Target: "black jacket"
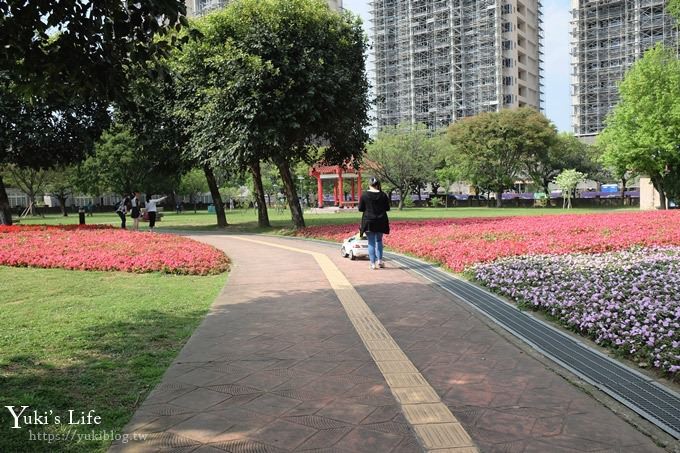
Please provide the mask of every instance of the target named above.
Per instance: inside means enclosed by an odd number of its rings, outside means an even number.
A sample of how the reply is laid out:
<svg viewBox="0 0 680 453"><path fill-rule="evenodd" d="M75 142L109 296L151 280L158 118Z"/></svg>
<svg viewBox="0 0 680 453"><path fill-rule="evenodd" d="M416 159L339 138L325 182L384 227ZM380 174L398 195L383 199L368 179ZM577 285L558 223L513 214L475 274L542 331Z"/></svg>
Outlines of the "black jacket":
<svg viewBox="0 0 680 453"><path fill-rule="evenodd" d="M361 233L370 232L381 232L386 234L390 233L389 220L386 212L390 210L390 203L386 194L383 191L377 192L366 191L362 195L359 203L358 210L363 213L361 223Z"/></svg>

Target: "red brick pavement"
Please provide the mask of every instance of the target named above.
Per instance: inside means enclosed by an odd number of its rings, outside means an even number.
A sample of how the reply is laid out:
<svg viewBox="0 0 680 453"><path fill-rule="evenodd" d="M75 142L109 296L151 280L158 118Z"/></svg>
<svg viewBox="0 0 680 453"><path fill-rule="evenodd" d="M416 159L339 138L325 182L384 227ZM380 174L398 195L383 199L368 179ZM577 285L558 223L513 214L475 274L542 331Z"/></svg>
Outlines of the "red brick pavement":
<svg viewBox="0 0 680 453"><path fill-rule="evenodd" d="M358 336L322 272L312 256L221 236L199 236L201 240L225 250L234 264L229 280L206 319L196 331L158 385L136 413L125 432L147 435L147 441L114 445L110 451L244 451L407 452L422 451L383 378ZM328 254L472 437L483 452L662 452L653 442L592 398L494 331L472 309L415 276L388 263L387 268L370 272L367 262L342 259L337 251L315 243L264 237L260 240Z"/></svg>

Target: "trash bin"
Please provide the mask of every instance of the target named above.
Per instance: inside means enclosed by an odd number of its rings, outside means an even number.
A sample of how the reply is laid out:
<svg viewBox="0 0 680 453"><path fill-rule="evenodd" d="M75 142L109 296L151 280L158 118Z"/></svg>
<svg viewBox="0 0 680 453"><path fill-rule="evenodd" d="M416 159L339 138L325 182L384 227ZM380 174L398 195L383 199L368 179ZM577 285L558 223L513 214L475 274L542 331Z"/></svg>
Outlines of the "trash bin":
<svg viewBox="0 0 680 453"><path fill-rule="evenodd" d="M212 204L211 203L208 207L208 213L210 213L214 214L216 212L215 210L215 206Z"/></svg>
<svg viewBox="0 0 680 453"><path fill-rule="evenodd" d="M78 215L79 213L79 224L81 225L85 225L85 211L83 208L79 208Z"/></svg>

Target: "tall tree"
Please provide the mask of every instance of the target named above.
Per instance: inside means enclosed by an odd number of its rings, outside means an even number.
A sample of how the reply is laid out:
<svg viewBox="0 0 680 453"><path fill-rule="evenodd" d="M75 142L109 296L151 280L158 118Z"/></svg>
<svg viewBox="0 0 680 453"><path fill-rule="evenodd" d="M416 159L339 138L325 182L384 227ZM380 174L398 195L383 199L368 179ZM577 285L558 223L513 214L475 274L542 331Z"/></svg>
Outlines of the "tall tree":
<svg viewBox="0 0 680 453"><path fill-rule="evenodd" d="M275 165L269 163L265 163L261 165L260 171L261 175L262 189L265 195L266 202L271 208L272 202L275 202L283 186L279 173Z"/></svg>
<svg viewBox="0 0 680 453"><path fill-rule="evenodd" d="M504 190L513 186L515 180L524 169L522 163L553 145L556 132L554 127L541 113L529 108L522 108L515 110L503 110L499 112L486 113L462 119L449 127L448 136L453 146L453 151L446 161L456 166L462 178L478 187L487 188L495 192L497 206L502 207L502 195Z"/></svg>
<svg viewBox="0 0 680 453"><path fill-rule="evenodd" d="M606 120L606 127L598 138L598 144L604 151L604 159L613 162L629 171L649 176L653 185L660 195L660 204L662 209L666 209L666 201L668 197L678 199L680 182L680 60L674 50L658 44L637 61L626 74L619 87L620 101Z"/></svg>
<svg viewBox="0 0 680 453"><path fill-rule="evenodd" d="M257 140L257 126L254 122L259 104L263 81L269 65L255 57L251 57L236 49L224 35L223 10L206 18L194 22L195 27L202 32L202 38L190 42L181 51L175 53L170 63L176 76L174 112L188 139L184 157L203 168L215 205L219 226L226 226L227 222L214 171L218 168L229 168L239 172L250 171L253 175L258 202L258 225L267 228L269 223L260 176L260 162L265 145Z"/></svg>
<svg viewBox="0 0 680 453"><path fill-rule="evenodd" d="M452 165L446 165L446 164L440 168L436 169L435 172L437 179L445 188L445 207L448 208L449 206L449 194L450 188L454 181L459 181L460 178L457 167Z"/></svg>
<svg viewBox="0 0 680 453"><path fill-rule="evenodd" d="M447 186L447 181L451 175L447 168L446 157L450 152L449 149L451 145L446 138L446 132L444 129L440 134L442 141L442 146L440 151L433 156L430 166L431 170L427 180L425 183L429 183L432 195L437 195L439 189L442 185L446 186L447 195L451 182Z"/></svg>
<svg viewBox="0 0 680 453"><path fill-rule="evenodd" d="M136 137L139 150L139 159L143 162L144 170L150 172L146 179L153 183L153 187L143 187L156 192L172 194L171 204L175 204L174 193L178 186L181 175L195 166L195 162L187 158L184 152L187 146L188 138L178 117L174 115L174 106L176 102L175 80L171 77L163 79L152 79L145 72L137 70L129 88L130 102L119 104L116 113L116 120L127 126ZM152 175L159 175L155 179Z"/></svg>
<svg viewBox="0 0 680 453"><path fill-rule="evenodd" d="M137 191L141 191L144 184L139 157L139 148L136 137L129 129L124 126L117 124L104 133L95 148L94 153L83 162L81 169L80 186L84 192L93 195L100 195L107 190L122 196Z"/></svg>
<svg viewBox="0 0 680 453"><path fill-rule="evenodd" d="M304 227L304 220L291 170L299 160L309 161L320 143L326 143L325 160L337 164L352 156L359 158L368 135L363 128L368 125L368 83L365 71L364 51L368 45L359 19L348 12L341 14L331 11L323 0L241 0L232 3L222 11L208 16L197 24L204 37L200 49L187 51L203 57L195 62L200 74L205 74L195 99L202 99L194 116L192 138L200 138L203 150L208 150L213 158L231 161L252 171L258 196L261 201L260 162L271 161L279 170L295 227Z"/></svg>
<svg viewBox="0 0 680 453"><path fill-rule="evenodd" d="M115 123L110 129L105 132L97 143L93 152L83 163L80 167L79 187L86 193L93 195L99 195L105 191L111 191L120 195L128 194L134 191L144 192L148 194L159 193L170 193L176 190L179 184L179 177L173 165L168 172L165 167L166 163L164 156L152 148L142 146L140 138L125 124Z"/></svg>
<svg viewBox="0 0 680 453"><path fill-rule="evenodd" d="M181 0L149 1L99 1L77 0L44 1L0 0L0 72L9 76L19 92L49 99L95 98L105 102L125 99L130 68L139 67L153 70L158 57L166 54L179 42L171 31L187 23L185 2Z"/></svg>
<svg viewBox="0 0 680 453"><path fill-rule="evenodd" d="M372 170L378 178L384 181L399 191L400 198L399 209L402 210L406 199L410 197L414 181L428 180L433 172L432 163L435 156L441 153L441 149L444 143L439 135L432 136L426 125L419 124L415 125L402 124L395 126L388 126L380 130L374 141L367 146L364 161L364 165Z"/></svg>
<svg viewBox="0 0 680 453"><path fill-rule="evenodd" d="M59 152L55 146L43 147L30 146L31 142L42 143L56 136L52 133L58 126L73 125L79 120L83 127L88 119L104 118L109 101L124 103L128 100L127 89L131 69L147 70L156 77L163 74L156 67L155 62L187 37L179 38L170 32L186 24L184 0L124 2L114 2L79 0L42 1L0 0L0 118L0 162L39 168L80 160L88 150L84 143L74 143L72 137L84 135L61 132L58 143L72 142ZM0 223L11 224L11 215L3 182L0 177ZM106 124L96 121L87 126L90 145L99 137ZM26 135L32 135L34 139L26 141Z"/></svg>
<svg viewBox="0 0 680 453"><path fill-rule="evenodd" d="M48 172L44 170L27 167L21 167L14 165L7 165L6 168L7 179L9 184L17 188L26 194L29 200L30 212L32 216L36 216L36 211L37 195L43 195L48 182Z"/></svg>
<svg viewBox="0 0 680 453"><path fill-rule="evenodd" d="M43 169L80 160L93 146L102 129L108 125L110 118L105 105L95 102L84 103L79 99L60 101L48 101L39 97L21 97L16 93L15 86L0 73L0 164L11 164L21 168ZM0 224L12 224L11 214L3 180L0 175Z"/></svg>
<svg viewBox="0 0 680 453"><path fill-rule="evenodd" d="M608 175L610 180L613 180L622 185L621 195L622 205L625 205L625 194L627 182L638 175L631 171L630 166L626 159L626 154L612 150L603 152L602 149L604 142L601 145L596 147L600 152L600 160L603 166L598 175L601 179L605 179ZM614 146L611 142L608 146Z"/></svg>
<svg viewBox="0 0 680 453"><path fill-rule="evenodd" d="M556 135L554 140L550 146L536 148L525 162L525 171L537 186L541 187L549 200L549 185L554 179L559 174L565 169L571 168L587 174L593 174L597 172L598 166L594 153L589 145L582 142L571 133L564 132Z"/></svg>
<svg viewBox="0 0 680 453"><path fill-rule="evenodd" d="M77 168L74 166L63 166L49 170L47 176L47 182L45 190L49 195L56 197L59 203L62 215L65 217L69 215L66 208L66 202L68 198L72 197L77 183Z"/></svg>
<svg viewBox="0 0 680 453"><path fill-rule="evenodd" d="M193 205L194 213L196 213L197 207L196 207L198 196L208 191L209 191L204 171L197 169L193 169L182 176L179 186L179 195L189 196L190 201Z"/></svg>

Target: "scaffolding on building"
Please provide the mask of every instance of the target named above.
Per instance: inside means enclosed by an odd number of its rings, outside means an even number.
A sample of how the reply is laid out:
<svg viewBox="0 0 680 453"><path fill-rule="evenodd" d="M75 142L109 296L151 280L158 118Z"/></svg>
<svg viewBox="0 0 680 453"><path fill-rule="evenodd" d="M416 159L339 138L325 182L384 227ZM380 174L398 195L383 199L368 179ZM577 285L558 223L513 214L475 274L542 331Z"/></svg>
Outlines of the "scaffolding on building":
<svg viewBox="0 0 680 453"><path fill-rule="evenodd" d="M186 0L187 11L189 16L202 16L224 7L231 1L229 0ZM328 0L329 7L333 10L342 10L342 0Z"/></svg>
<svg viewBox="0 0 680 453"><path fill-rule="evenodd" d="M582 137L594 136L603 129L606 116L616 104L619 98L617 86L630 66L643 55L645 51L660 42L670 46L678 47L678 29L673 20L665 10L665 0L601 0L597 1L573 0L572 7L572 126L576 135Z"/></svg>
<svg viewBox="0 0 680 453"><path fill-rule="evenodd" d="M225 7L230 0L187 0L187 9L190 16L202 16L221 8Z"/></svg>
<svg viewBox="0 0 680 453"><path fill-rule="evenodd" d="M373 26L378 126L395 125L403 122L427 124L431 128L446 126L460 118L503 108L530 105L540 109L542 104L541 50L542 36L541 4L537 1L497 0L371 0Z"/></svg>

